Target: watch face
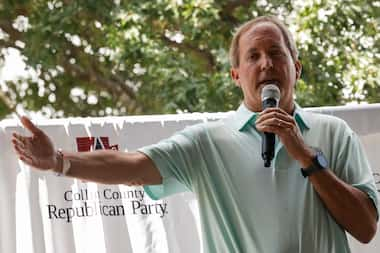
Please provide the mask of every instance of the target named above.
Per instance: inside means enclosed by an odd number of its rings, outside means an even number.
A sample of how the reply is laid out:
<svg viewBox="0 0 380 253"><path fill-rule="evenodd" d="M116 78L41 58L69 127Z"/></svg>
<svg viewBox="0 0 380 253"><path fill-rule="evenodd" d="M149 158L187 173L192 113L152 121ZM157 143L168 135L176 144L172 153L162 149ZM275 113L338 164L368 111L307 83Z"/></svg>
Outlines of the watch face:
<svg viewBox="0 0 380 253"><path fill-rule="evenodd" d="M318 151L317 158L318 162L320 165L321 166L325 168L329 167L328 166L328 162L323 153L320 151L319 153Z"/></svg>

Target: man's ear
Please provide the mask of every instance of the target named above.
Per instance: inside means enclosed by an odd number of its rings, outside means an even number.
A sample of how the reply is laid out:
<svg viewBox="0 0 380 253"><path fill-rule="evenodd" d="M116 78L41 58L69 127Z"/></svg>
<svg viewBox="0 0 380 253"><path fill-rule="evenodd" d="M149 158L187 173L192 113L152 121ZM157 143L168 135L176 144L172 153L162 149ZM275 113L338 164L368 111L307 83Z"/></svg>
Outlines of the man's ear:
<svg viewBox="0 0 380 253"><path fill-rule="evenodd" d="M295 63L296 75L296 80L300 79L302 71L302 62L301 64L300 60L297 59Z"/></svg>
<svg viewBox="0 0 380 253"><path fill-rule="evenodd" d="M237 87L240 87L240 83L238 70L235 68L231 68L230 73L232 79Z"/></svg>

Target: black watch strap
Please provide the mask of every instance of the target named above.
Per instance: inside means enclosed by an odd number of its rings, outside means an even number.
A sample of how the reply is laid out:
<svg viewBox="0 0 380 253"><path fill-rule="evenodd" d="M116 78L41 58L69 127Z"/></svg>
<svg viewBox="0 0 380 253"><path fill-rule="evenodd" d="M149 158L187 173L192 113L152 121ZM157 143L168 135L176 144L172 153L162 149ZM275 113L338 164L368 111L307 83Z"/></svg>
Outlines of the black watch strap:
<svg viewBox="0 0 380 253"><path fill-rule="evenodd" d="M327 159L325 157L323 153L320 149L312 147L312 148L316 153L315 152L315 157L313 158L312 163L308 168L301 168L301 172L302 174L305 178L309 176L318 171L322 171L321 170L327 169L328 165Z"/></svg>
<svg viewBox="0 0 380 253"><path fill-rule="evenodd" d="M301 168L301 172L303 176L304 177L306 178L307 177L318 171L322 170L325 168L320 168L314 167L310 168L310 167L308 168Z"/></svg>

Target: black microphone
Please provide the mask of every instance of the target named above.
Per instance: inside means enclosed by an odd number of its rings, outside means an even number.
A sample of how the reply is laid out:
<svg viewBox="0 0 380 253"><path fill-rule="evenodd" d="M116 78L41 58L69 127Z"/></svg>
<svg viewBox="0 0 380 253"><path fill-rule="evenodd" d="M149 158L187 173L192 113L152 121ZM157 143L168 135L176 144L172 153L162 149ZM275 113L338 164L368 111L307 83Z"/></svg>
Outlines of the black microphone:
<svg viewBox="0 0 380 253"><path fill-rule="evenodd" d="M261 96L262 102L262 110L265 110L267 108L278 107L280 98L280 91L278 87L276 85L272 84L267 84L262 90ZM262 137L262 157L264 161L264 165L265 167L269 167L271 166L271 162L274 157L275 139L275 134L273 133L264 132L263 136Z"/></svg>

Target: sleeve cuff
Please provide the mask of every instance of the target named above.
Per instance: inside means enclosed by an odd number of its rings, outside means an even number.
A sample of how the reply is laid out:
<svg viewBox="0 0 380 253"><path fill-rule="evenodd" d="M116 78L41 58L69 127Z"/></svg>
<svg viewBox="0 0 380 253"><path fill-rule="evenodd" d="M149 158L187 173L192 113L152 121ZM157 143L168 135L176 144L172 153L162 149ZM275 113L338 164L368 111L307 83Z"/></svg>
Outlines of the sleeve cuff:
<svg viewBox="0 0 380 253"><path fill-rule="evenodd" d="M362 185L354 185L354 187L362 191L367 194L367 195L374 207L376 211L377 215L376 221L377 220L378 222L379 218L379 209L378 204L379 204L377 196L377 193L375 192L370 188L366 186Z"/></svg>
<svg viewBox="0 0 380 253"><path fill-rule="evenodd" d="M152 149L148 147L143 147L137 151L146 155L152 160L159 171L162 177L162 184L158 185L143 185L143 189L152 200L158 200L173 194L188 191L190 190L187 187L171 175L164 160Z"/></svg>

